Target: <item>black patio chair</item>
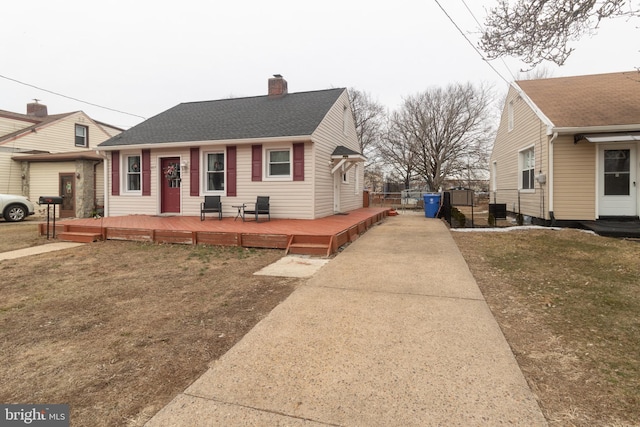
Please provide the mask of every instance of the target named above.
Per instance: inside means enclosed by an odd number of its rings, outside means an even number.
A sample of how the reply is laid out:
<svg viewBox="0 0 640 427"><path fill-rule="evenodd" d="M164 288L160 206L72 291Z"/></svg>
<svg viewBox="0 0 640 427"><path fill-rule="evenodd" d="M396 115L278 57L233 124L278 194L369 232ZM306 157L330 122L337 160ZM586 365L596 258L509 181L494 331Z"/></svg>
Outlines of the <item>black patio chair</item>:
<svg viewBox="0 0 640 427"><path fill-rule="evenodd" d="M201 221L205 221L205 213L218 213L219 220L223 219L222 218L222 207L221 200L220 196L205 196L204 202L201 202L200 217Z"/></svg>
<svg viewBox="0 0 640 427"><path fill-rule="evenodd" d="M257 200L255 204L253 203L244 204L242 209L243 213L243 223L247 214L251 215L255 215L255 221L259 223L259 215L268 215L268 221L270 221L270 209L269 196L257 196ZM255 207L252 209L248 209L246 205L252 205Z"/></svg>

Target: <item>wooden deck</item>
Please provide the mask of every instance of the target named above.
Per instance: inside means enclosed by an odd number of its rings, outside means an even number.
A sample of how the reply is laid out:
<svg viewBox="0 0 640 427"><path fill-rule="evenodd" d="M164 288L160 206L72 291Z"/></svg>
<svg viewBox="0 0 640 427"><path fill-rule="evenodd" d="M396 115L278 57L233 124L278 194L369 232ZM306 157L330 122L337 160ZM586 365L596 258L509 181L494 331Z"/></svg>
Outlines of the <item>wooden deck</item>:
<svg viewBox="0 0 640 427"><path fill-rule="evenodd" d="M88 242L105 239L184 244L199 244L286 249L288 253L328 256L338 251L341 246L356 239L370 227L384 219L388 215L389 208L379 207L369 207L315 220L277 219L265 222L242 222L241 218L236 219L228 217L219 220L214 214L201 221L199 217L135 215L94 219L80 219L60 220L56 221L56 238L69 241ZM47 232L47 223L40 223L40 233L44 236ZM50 222L50 236L54 233Z"/></svg>

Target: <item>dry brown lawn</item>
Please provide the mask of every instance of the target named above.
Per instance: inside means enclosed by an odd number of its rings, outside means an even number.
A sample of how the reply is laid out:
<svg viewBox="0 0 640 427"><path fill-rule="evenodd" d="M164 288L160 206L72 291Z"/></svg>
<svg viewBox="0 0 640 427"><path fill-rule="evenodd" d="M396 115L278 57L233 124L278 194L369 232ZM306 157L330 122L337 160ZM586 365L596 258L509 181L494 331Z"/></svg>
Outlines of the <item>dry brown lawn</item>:
<svg viewBox="0 0 640 427"><path fill-rule="evenodd" d="M257 276L252 273L284 256L283 251L199 246L164 245L129 242L105 241L58 252L0 262L0 343L0 403L68 403L71 410L71 424L75 426L132 426L141 425L204 372L209 363L222 355L293 291L299 279ZM0 251L46 243L37 233L35 223L26 222L21 224L0 223Z"/></svg>
<svg viewBox="0 0 640 427"><path fill-rule="evenodd" d="M617 426L640 425L640 242L601 237L576 230L547 230L501 232L456 232L452 233L517 359L531 388L538 396L543 412L552 426Z"/></svg>

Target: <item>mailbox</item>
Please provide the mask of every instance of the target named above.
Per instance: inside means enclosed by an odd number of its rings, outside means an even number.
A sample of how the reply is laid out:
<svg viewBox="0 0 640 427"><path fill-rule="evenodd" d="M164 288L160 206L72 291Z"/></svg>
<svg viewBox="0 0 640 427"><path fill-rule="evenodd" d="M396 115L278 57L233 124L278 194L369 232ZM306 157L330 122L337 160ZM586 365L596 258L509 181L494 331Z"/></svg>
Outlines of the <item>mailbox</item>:
<svg viewBox="0 0 640 427"><path fill-rule="evenodd" d="M49 230L50 208L53 204L53 237L55 240L55 232L56 210L56 205L61 205L63 202L63 196L40 196L38 204L43 205L47 205L47 241L49 238Z"/></svg>
<svg viewBox="0 0 640 427"><path fill-rule="evenodd" d="M45 204L49 205L51 204L58 205L62 204L63 200L63 196L41 196L40 195L38 204Z"/></svg>

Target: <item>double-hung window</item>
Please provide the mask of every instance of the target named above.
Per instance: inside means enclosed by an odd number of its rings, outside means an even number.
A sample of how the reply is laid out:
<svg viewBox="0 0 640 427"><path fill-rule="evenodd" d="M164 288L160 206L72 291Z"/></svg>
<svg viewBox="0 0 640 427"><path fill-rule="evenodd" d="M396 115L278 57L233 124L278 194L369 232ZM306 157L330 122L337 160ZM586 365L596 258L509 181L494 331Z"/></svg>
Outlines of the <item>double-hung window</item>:
<svg viewBox="0 0 640 427"><path fill-rule="evenodd" d="M80 125L76 124L75 127L75 146L78 147L88 147L88 127L83 125Z"/></svg>
<svg viewBox="0 0 640 427"><path fill-rule="evenodd" d="M206 191L210 192L219 191L224 191L225 187L225 161L223 152L217 152L215 153L206 153Z"/></svg>
<svg viewBox="0 0 640 427"><path fill-rule="evenodd" d="M534 149L533 147L520 152L521 176L521 189L534 189L535 185L534 181L535 173L535 160Z"/></svg>
<svg viewBox="0 0 640 427"><path fill-rule="evenodd" d="M131 192L136 192L141 190L141 170L140 155L130 155L125 157L126 161L126 172L127 176L126 181L126 191Z"/></svg>
<svg viewBox="0 0 640 427"><path fill-rule="evenodd" d="M274 149L272 150L267 150L267 176L270 178L291 178L291 149Z"/></svg>

